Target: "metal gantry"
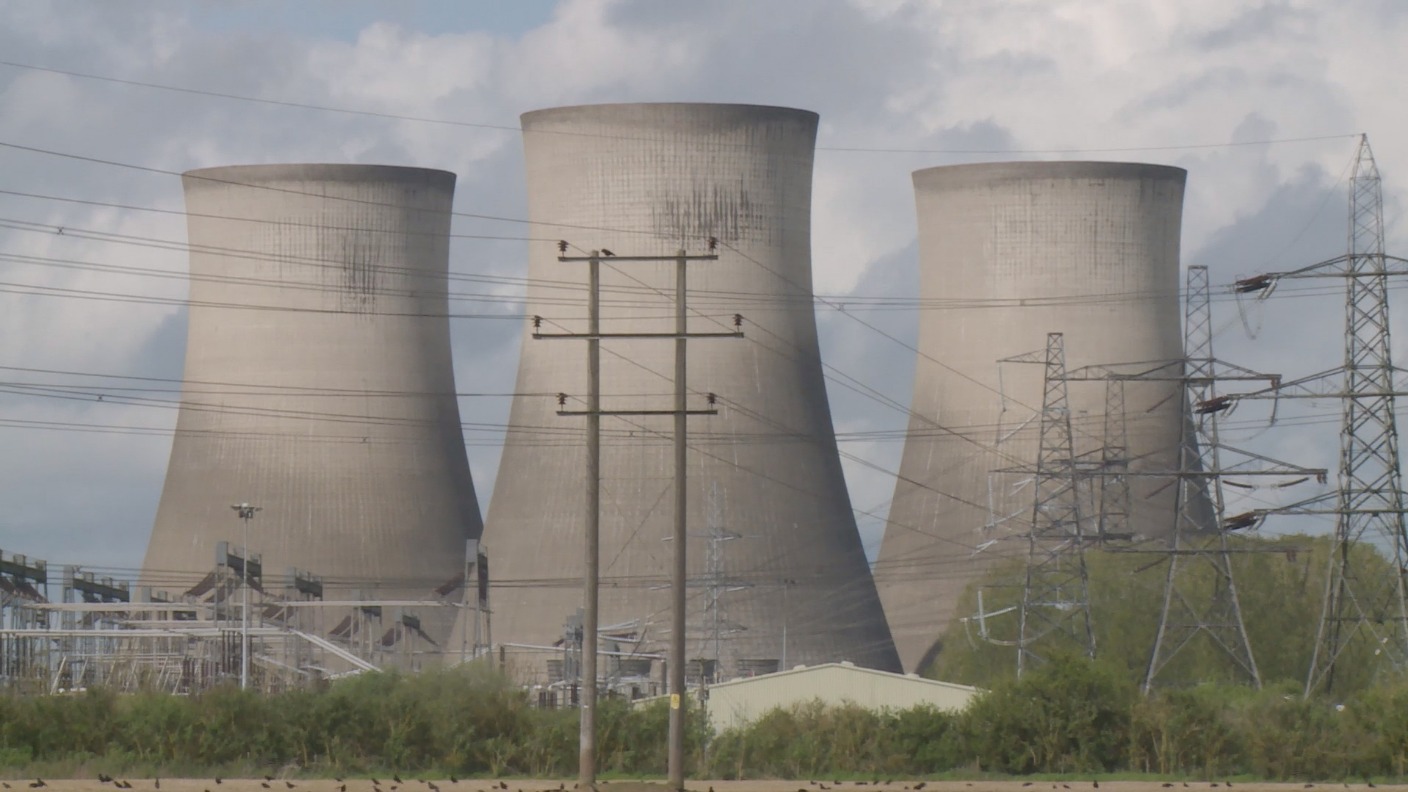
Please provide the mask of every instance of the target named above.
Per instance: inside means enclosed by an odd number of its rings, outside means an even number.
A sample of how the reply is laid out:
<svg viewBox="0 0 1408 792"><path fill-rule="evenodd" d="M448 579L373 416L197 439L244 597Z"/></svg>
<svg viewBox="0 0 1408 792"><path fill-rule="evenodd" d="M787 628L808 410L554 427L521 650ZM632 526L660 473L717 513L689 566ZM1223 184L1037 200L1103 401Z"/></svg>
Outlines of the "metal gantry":
<svg viewBox="0 0 1408 792"><path fill-rule="evenodd" d="M1348 645L1362 633L1375 643L1375 656L1387 659L1397 669L1408 663L1408 593L1405 588L1408 542L1394 406L1396 397L1406 393L1392 360L1387 278L1408 273L1408 261L1385 254L1381 179L1366 135L1361 137L1350 182L1348 251L1345 255L1289 272L1265 274L1237 281L1236 291L1269 296L1280 279L1343 279L1346 284L1344 365L1241 398L1338 398L1342 405L1338 483L1336 492L1267 512L1334 515L1336 522L1323 605L1304 693L1333 689L1337 664ZM1379 578L1363 578L1352 561L1357 547L1376 548L1386 556L1392 572Z"/></svg>

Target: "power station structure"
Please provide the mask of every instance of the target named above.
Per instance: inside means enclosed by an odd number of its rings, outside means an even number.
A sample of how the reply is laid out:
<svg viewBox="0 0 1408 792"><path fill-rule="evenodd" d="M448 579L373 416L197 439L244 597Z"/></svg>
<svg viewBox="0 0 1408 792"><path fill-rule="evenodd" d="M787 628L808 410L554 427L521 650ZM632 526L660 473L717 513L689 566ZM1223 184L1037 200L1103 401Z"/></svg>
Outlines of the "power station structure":
<svg viewBox="0 0 1408 792"><path fill-rule="evenodd" d="M377 632L378 642L420 634L427 652L446 648L466 575L466 542L480 538L482 523L463 442L451 360L446 283L454 174L407 167L309 164L209 168L184 173L190 255L190 304L183 391L171 457L144 565L143 584L198 598L230 583L224 570L233 569L244 600L244 618L261 619L262 608L249 604L249 590L263 594L248 571L259 561L268 586L294 585L274 580L293 567L321 578L320 600L348 603L341 625L329 616L328 633L353 633L360 605L397 602L398 613L376 614L411 628Z"/></svg>
<svg viewBox="0 0 1408 792"><path fill-rule="evenodd" d="M546 109L523 115L530 220L538 236L561 237L572 257L600 251L600 273L600 635L609 650L606 674L647 671L670 641L673 468L671 402L674 378L672 345L630 335L675 332L675 254L716 248L718 259L690 266L688 332L727 334L741 324L745 340L690 342L687 375L688 408L717 408L717 415L691 417L686 457L687 645L690 678L704 681L767 672L783 666L843 661L897 671L898 661L861 544L839 461L817 343L810 260L811 179L818 117L812 112L773 107L703 104L622 104ZM537 583L495 587L493 609L495 640L512 669L550 684L571 678L580 637L587 462L581 405L588 386L586 358L580 344L531 338L531 326L522 347L515 400L483 539L494 550L496 579ZM544 242L529 249L527 304L542 333L583 333L587 326L587 269L559 258L558 247ZM672 259L611 264L614 256Z"/></svg>
<svg viewBox="0 0 1408 792"><path fill-rule="evenodd" d="M1132 362L1156 366L1182 359L1179 248L1185 170L1158 165L1096 162L1017 162L936 167L914 172L922 300L935 308L921 312L912 413L890 515L874 574L905 671L916 671L935 656L966 587L1000 560L1022 558L1034 526L1034 475L1041 437L1044 387L1042 366L1004 364L1043 347L1048 333L1063 333L1067 368ZM1182 433L1181 382L1131 381L1119 388L1128 419L1120 418L1129 509L1120 520L1135 537L1166 537L1173 527L1174 487ZM1099 464L1108 438L1106 388L1072 383L1067 401L1073 462ZM1097 487L1088 487L1078 510L1095 526Z"/></svg>

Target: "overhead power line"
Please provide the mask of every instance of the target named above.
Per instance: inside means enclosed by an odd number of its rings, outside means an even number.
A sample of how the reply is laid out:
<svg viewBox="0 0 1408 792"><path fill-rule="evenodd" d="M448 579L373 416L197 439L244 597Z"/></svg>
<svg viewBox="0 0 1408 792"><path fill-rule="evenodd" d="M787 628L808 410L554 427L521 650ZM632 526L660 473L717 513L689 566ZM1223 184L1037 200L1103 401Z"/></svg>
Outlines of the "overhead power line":
<svg viewBox="0 0 1408 792"><path fill-rule="evenodd" d="M519 125L418 116L297 101L266 98L205 89L121 78L9 61L0 61L0 65L18 69L62 75L75 78L128 86L287 108L383 119L526 134ZM933 154L973 156L1003 155L1127 153L1229 148L1336 140L1357 137L1360 132L1254 140L1146 146L1099 147L1013 148L945 148L842 146L817 146L817 151L847 153ZM647 139L564 130L533 130L531 134L567 135L616 139Z"/></svg>

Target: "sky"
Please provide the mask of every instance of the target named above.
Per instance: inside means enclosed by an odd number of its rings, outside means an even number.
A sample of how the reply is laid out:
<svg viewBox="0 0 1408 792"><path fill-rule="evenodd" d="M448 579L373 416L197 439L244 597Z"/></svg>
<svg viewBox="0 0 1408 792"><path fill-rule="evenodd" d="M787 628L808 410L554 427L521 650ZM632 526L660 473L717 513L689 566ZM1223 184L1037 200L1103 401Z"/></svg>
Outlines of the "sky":
<svg viewBox="0 0 1408 792"><path fill-rule="evenodd" d="M1369 133L1382 172L1389 249L1408 256L1408 112L1393 65L1408 34L1408 5L1396 0L1156 0L1139 4L1115 0L463 0L305 0L0 0L0 432L0 550L122 575L139 567L159 498L176 416L173 408L116 404L62 391L97 374L152 378L158 387L181 377L185 329L180 170L229 164L295 162L381 163L439 168L457 173L456 210L504 218L526 216L519 114L536 108L597 102L694 101L772 104L815 110L821 116L812 211L815 289L839 305L851 296L911 296L919 284L911 171L941 164L1024 159L1100 159L1172 164L1189 170L1182 243L1184 265L1207 265L1219 287L1242 275L1299 267L1341 254L1346 242L1346 181L1360 133ZM1269 302L1236 301L1220 290L1214 303L1218 357L1292 377L1334 367L1343 355L1343 299L1332 288L1313 294L1285 288ZM864 315L883 334L824 304L817 314L825 362L908 405L918 313L907 308ZM847 480L855 507L885 514L902 445L872 433L906 428L906 414L833 386L830 393L837 432L864 434L843 442ZM1332 403L1283 405L1273 428L1265 405L1245 403L1228 423L1228 440L1307 466L1336 467L1338 406ZM477 307L503 318L457 320L452 330L459 391L511 391L523 325L512 305L494 301ZM450 271L501 279L483 288L495 298L516 297L526 264L523 242L455 238ZM466 435L475 488L487 508L495 479L501 433ZM510 405L502 398L464 397L463 421L503 425ZM523 237L523 224L456 217L454 233ZM860 531L873 556L884 526L863 516ZM1267 532L1323 529L1324 522L1268 522ZM1253 492L1239 498L1250 506L1281 494Z"/></svg>

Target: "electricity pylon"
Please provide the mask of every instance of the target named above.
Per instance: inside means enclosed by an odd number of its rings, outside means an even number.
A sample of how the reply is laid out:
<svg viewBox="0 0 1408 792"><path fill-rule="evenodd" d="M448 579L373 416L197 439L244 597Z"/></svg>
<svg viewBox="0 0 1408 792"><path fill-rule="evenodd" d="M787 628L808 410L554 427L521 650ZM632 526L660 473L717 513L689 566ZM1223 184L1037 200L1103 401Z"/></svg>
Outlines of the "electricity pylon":
<svg viewBox="0 0 1408 792"><path fill-rule="evenodd" d="M1392 361L1387 277L1408 274L1408 260L1385 255L1381 179L1366 135L1361 137L1350 183L1348 251L1345 255L1289 272L1265 274L1237 281L1236 292L1269 296L1281 279L1340 278L1346 283L1344 361L1341 366L1241 398L1338 398L1342 405L1338 486L1335 492L1270 512L1335 515L1336 525L1320 620L1304 693L1333 689L1337 662L1356 634L1366 634L1376 643L1375 655L1384 657L1397 669L1408 663L1408 591L1404 591L1408 546L1394 406L1396 396L1406 394ZM1352 550L1364 543L1386 553L1393 572L1379 579L1364 579L1351 563Z"/></svg>
<svg viewBox="0 0 1408 792"><path fill-rule="evenodd" d="M1053 633L1064 635L1093 659L1096 651L1085 557L1085 538L1080 507L1080 474L1076 466L1068 400L1063 333L1048 333L1044 361L1044 388L1035 479L1035 495L1019 618L1017 673L1019 677L1029 663L1043 660L1035 645Z"/></svg>
<svg viewBox="0 0 1408 792"><path fill-rule="evenodd" d="M1229 521L1225 516L1217 416L1231 403L1219 398L1216 387L1218 363L1213 354L1209 280L1206 267L1188 267L1184 333L1185 354L1182 435L1174 526L1167 570L1160 620L1143 685L1145 692L1151 689L1163 668L1196 638L1202 635L1229 659L1252 685L1260 689L1261 679L1244 622L1229 553L1229 532L1252 525L1239 519ZM1195 589L1198 571L1211 571L1213 589L1210 595Z"/></svg>

